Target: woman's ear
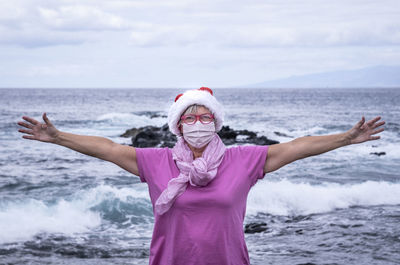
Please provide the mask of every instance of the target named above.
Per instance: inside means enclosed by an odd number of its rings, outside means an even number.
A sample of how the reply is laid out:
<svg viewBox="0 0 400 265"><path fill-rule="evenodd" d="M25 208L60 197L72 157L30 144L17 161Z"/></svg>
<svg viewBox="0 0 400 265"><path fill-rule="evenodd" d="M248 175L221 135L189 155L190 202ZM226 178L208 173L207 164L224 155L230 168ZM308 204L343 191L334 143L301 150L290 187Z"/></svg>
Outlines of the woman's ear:
<svg viewBox="0 0 400 265"><path fill-rule="evenodd" d="M181 121L178 121L177 124L179 130L182 135L182 125Z"/></svg>

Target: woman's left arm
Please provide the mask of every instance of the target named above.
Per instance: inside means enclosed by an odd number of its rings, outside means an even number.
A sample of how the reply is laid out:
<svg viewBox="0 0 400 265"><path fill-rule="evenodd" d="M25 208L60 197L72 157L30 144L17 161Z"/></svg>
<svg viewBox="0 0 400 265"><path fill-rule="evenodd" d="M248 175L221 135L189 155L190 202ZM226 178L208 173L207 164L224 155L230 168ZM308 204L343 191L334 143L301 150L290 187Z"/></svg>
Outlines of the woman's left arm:
<svg viewBox="0 0 400 265"><path fill-rule="evenodd" d="M302 137L286 143L278 144L269 146L268 154L264 168L264 173L275 171L281 167L297 160L312 156L321 154L347 145L360 143L372 140L376 140L380 138L380 136L373 136L385 130L379 127L386 123L383 121L378 122L382 117L377 117L365 123L365 119L364 117L352 128L348 132L333 135L315 136L310 136Z"/></svg>

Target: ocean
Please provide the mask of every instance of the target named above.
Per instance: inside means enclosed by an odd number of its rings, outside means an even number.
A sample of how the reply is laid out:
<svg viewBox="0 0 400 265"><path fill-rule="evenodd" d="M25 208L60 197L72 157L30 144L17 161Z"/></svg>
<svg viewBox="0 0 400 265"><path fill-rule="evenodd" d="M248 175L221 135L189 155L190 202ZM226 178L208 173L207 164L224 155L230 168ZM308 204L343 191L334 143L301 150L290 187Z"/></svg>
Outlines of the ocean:
<svg viewBox="0 0 400 265"><path fill-rule="evenodd" d="M264 232L245 235L251 264L400 264L400 89L214 89L215 95L225 108L225 124L234 129L247 129L282 143L301 136L339 133L350 129L363 115L368 119L379 115L386 121L385 130L381 135L381 140L346 147L295 162L267 175L251 189L247 203L247 211L244 224L255 222L266 222L268 229ZM49 118L59 130L80 134L103 136L122 144L130 144L130 139L119 137L127 129L149 125L161 126L166 123L167 110L181 89L0 89L0 264L148 264L149 249L154 219L146 184L140 182L139 178L108 162L86 156L60 146L22 139L16 123L25 115L40 119L43 112L47 112ZM385 152L382 156L370 154Z"/></svg>

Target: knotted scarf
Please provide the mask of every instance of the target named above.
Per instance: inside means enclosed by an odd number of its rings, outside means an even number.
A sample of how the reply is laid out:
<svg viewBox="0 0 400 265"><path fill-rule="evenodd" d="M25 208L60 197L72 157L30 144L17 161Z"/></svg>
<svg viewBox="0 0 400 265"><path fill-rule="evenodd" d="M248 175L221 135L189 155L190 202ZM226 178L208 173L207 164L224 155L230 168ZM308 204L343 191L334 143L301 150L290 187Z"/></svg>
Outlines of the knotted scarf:
<svg viewBox="0 0 400 265"><path fill-rule="evenodd" d="M161 215L170 209L177 197L184 193L187 187L188 182L193 186L205 186L215 178L219 166L223 159L226 147L216 132L213 138L203 152L202 156L196 159L193 159L193 153L185 142L183 137L178 137L178 140L172 150L172 154L180 173L176 178L172 178L168 183L167 187L161 194L155 204L155 212Z"/></svg>

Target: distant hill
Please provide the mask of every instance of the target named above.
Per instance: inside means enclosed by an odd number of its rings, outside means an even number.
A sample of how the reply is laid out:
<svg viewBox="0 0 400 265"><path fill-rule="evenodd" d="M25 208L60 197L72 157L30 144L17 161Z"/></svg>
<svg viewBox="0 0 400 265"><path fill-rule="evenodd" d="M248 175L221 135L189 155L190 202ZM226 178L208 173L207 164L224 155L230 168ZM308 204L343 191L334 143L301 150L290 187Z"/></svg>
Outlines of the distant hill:
<svg viewBox="0 0 400 265"><path fill-rule="evenodd" d="M366 68L354 70L342 71L327 72L296 76L253 84L242 87L255 88L367 88L400 87L400 66L375 66Z"/></svg>

